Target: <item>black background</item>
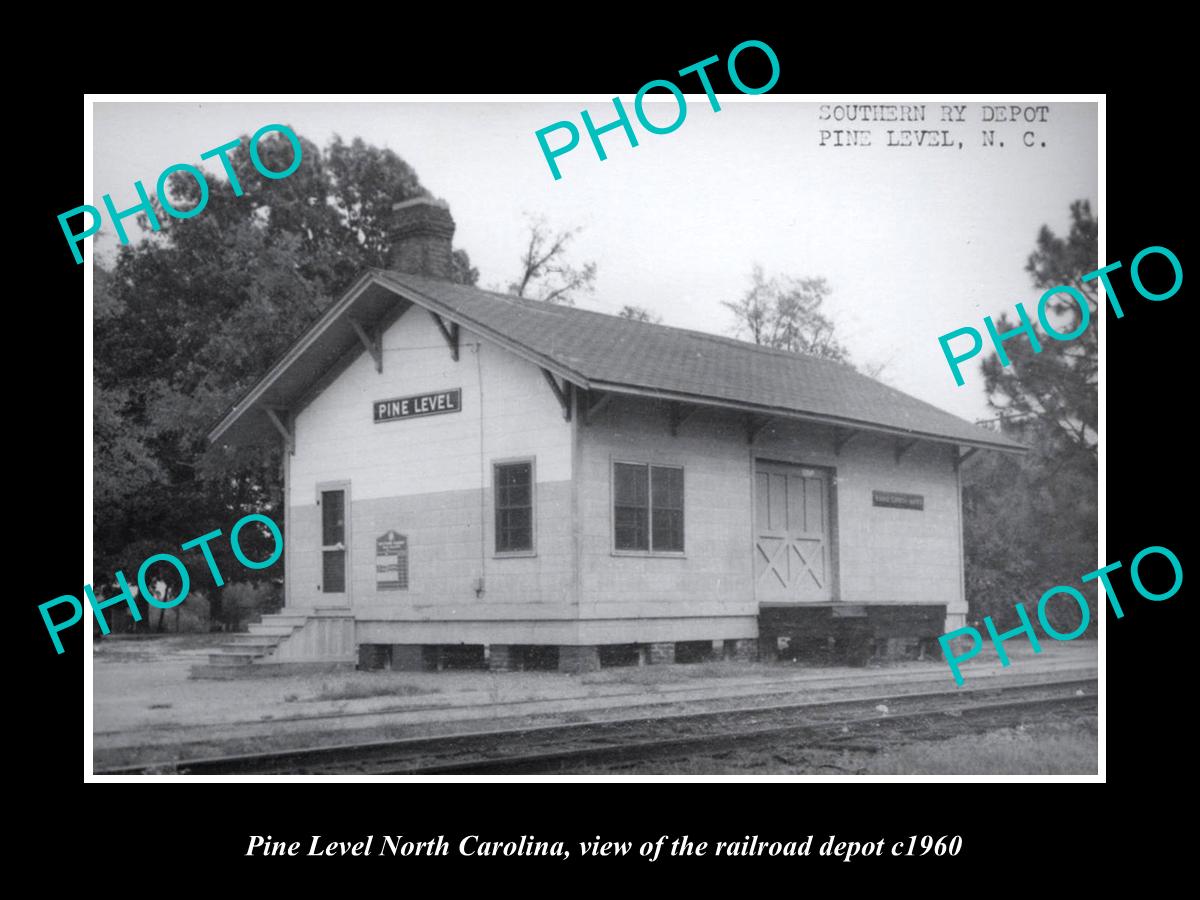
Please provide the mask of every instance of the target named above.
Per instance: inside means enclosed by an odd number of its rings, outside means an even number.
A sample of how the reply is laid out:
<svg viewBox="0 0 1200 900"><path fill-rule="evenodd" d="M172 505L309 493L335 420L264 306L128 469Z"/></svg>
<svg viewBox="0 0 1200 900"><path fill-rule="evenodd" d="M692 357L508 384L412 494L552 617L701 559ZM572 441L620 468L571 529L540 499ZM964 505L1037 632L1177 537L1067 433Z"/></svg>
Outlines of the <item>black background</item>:
<svg viewBox="0 0 1200 900"><path fill-rule="evenodd" d="M82 627L62 635L68 652L56 657L35 607L49 597L80 592L82 574L73 538L81 467L80 417L68 398L78 395L82 355L71 349L80 319L83 268L75 265L54 217L81 202L82 94L71 84L45 90L26 110L31 143L17 236L10 236L9 274L26 287L9 298L16 325L10 329L10 453L23 503L10 524L12 606L26 641L22 666L10 669L10 689L23 706L8 731L31 802L19 811L27 844L68 865L76 859L101 883L106 878L231 889L267 879L386 891L416 890L420 870L450 891L505 878L495 889L537 893L587 889L613 873L632 892L659 878L680 885L719 867L737 878L735 889L774 894L799 890L817 870L838 878L877 874L916 890L971 890L994 879L1020 887L1024 867L1053 859L1079 874L1113 861L1112 853L1157 853L1172 834L1155 807L1169 808L1191 761L1175 730L1190 704L1186 614L1188 586L1162 604L1138 598L1128 580L1128 561L1148 544L1170 547L1189 571L1183 525L1193 448L1192 335L1184 320L1187 286L1170 300L1155 304L1138 297L1128 281L1128 262L1146 245L1169 246L1188 269L1182 228L1188 142L1168 126L1179 123L1179 106L1159 82L1139 87L1126 80L1124 89L1107 93L1107 261L1126 263L1113 279L1127 315L1107 318L1107 560L1126 563L1113 579L1127 615L1107 620L1107 786L1052 783L642 783L224 784L188 789L172 785L82 784ZM629 99L643 83L756 37L775 48L783 74L772 92L1105 91L1115 79L1101 71L1065 79L1058 67L1026 68L1023 85L1008 78L1016 64L983 65L973 48L955 59L939 56L918 75L892 59L885 41L871 55L802 29L713 27L685 36L629 27L607 33L473 39L461 31L439 40L396 34L386 51L358 39L343 64L281 66L283 84L251 66L153 73L148 69L101 77L88 86L95 90L597 92ZM586 860L399 859L245 859L249 834L306 842L313 833L342 841L377 835L507 838L651 840L663 834L715 841L754 833L766 840L907 838L908 834L963 835L965 848L957 859L822 860ZM738 60L746 84L764 83L750 52ZM710 69L717 93L732 91L720 64ZM553 880L587 868L588 881ZM861 66L866 57L884 61L876 71Z"/></svg>

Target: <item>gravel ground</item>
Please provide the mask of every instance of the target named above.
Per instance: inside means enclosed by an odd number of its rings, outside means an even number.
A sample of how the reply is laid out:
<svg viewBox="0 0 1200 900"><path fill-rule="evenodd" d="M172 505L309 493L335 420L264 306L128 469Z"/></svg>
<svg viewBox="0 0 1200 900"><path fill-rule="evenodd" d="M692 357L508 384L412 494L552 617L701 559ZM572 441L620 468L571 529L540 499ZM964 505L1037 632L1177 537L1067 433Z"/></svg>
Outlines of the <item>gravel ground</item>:
<svg viewBox="0 0 1200 900"><path fill-rule="evenodd" d="M766 682L785 682L771 689L814 694L830 690L885 690L889 682L926 678L930 691L953 684L947 667L941 662L906 662L868 669L802 666L797 664L724 662L608 669L582 676L534 672L496 674L463 671L434 673L356 672L231 680L192 680L188 676L192 664L203 661L214 646L228 639L223 635L183 635L140 638L122 637L97 642L93 654L95 757L103 766L143 760L147 748L159 748L155 757L174 758L205 752L238 752L304 743L341 742L463 728L483 717L521 716L503 723L539 721L531 712L553 713L559 721L593 714L586 710L629 708L636 705L685 703L714 694L755 692ZM1014 663L1004 672L993 661L973 660L963 668L968 678L1002 674L1007 678L1033 675L1047 666L1096 665L1096 643L1079 641L1049 645L1035 658L1024 645L1008 648Z"/></svg>
<svg viewBox="0 0 1200 900"><path fill-rule="evenodd" d="M785 740L750 750L736 750L715 754L702 754L627 767L583 767L563 770L563 774L716 775L1045 775L1095 775L1098 770L1097 716L1081 715L1064 720L1060 717L1031 715L1020 726L964 735L943 740L913 741L875 751L801 746Z"/></svg>

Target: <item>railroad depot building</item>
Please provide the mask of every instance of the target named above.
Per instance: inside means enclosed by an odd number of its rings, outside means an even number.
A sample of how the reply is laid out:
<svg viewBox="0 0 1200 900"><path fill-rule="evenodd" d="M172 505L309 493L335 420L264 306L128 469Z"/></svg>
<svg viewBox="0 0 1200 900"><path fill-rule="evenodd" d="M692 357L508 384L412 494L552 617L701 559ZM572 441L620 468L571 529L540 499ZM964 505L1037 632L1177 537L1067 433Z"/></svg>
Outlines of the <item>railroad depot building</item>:
<svg viewBox="0 0 1200 900"><path fill-rule="evenodd" d="M852 656L907 647L965 623L960 462L978 449L1021 451L1021 446L862 375L846 365L712 335L491 293L448 281L454 220L443 202L421 198L396 205L390 269L367 271L210 432L211 441L232 445L282 443L285 492L285 607L212 659L211 667L311 663L427 668L468 664L585 672L604 664L772 654L780 647L841 650Z"/></svg>

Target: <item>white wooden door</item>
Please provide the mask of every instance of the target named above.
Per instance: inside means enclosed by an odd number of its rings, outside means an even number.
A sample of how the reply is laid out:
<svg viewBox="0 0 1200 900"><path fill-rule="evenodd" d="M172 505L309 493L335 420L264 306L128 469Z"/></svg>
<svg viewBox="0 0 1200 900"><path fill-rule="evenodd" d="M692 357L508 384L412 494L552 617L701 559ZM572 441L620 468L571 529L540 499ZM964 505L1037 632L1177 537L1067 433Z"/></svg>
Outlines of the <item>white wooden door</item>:
<svg viewBox="0 0 1200 900"><path fill-rule="evenodd" d="M758 602L822 602L831 600L831 561L829 517L829 474L826 470L758 460L755 469L755 503L756 525L754 552Z"/></svg>

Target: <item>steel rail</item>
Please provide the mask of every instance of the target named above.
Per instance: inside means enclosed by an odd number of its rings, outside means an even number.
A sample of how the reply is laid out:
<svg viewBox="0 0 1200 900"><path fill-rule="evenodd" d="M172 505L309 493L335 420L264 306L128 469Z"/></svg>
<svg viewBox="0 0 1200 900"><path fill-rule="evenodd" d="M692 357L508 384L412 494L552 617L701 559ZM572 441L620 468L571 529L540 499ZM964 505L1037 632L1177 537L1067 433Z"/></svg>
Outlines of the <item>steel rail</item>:
<svg viewBox="0 0 1200 900"><path fill-rule="evenodd" d="M526 774L562 770L567 767L643 763L664 757L718 753L791 736L798 739L808 736L803 749L846 749L875 751L879 747L858 745L847 746L846 742L861 738L873 727L892 732L906 733L905 725L924 727L922 720L949 714L961 719L989 718L989 728L1008 723L1010 716L998 722L993 718L1000 713L1022 713L1037 709L1042 712L1059 708L1070 709L1096 701L1096 694L1080 696L1063 696L981 704L967 707L917 710L893 715L815 723L792 723L704 736L690 736L637 741L605 747L577 747L496 759L426 765L419 768L388 768L386 763L375 763L368 774ZM837 733L818 742L811 740L832 729Z"/></svg>
<svg viewBox="0 0 1200 900"><path fill-rule="evenodd" d="M547 766L615 761L691 748L715 747L807 730L899 723L947 713L952 717L1057 703L1095 700L1095 679L1073 679L1030 684L904 693L647 716L599 719L582 722L385 740L144 764L96 770L95 775L163 774L257 774L316 773L433 774L528 771ZM974 701L1050 691L1052 695L982 703ZM781 724L759 726L762 717L786 718ZM892 704L884 714L875 709L879 704ZM545 744L541 749L527 749L530 742ZM916 701L919 708L907 710Z"/></svg>

